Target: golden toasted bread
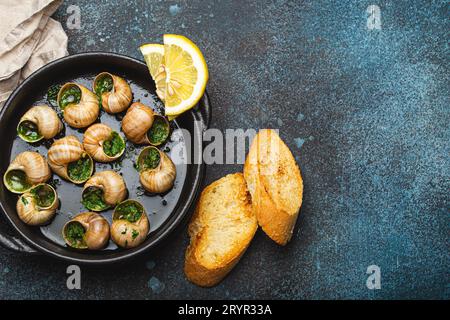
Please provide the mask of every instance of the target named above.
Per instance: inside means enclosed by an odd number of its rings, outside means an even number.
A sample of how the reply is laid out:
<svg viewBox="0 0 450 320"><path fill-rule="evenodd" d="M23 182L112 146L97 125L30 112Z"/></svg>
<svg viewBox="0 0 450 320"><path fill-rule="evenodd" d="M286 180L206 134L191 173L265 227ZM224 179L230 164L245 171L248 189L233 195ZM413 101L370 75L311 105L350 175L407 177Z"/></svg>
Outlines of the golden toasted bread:
<svg viewBox="0 0 450 320"><path fill-rule="evenodd" d="M257 220L252 209L250 196L247 190L244 178L240 172L226 176L212 183L203 190L189 226L190 243L186 251L184 272L190 281L200 286L213 286L219 282L228 274L244 253L251 241L257 229Z"/></svg>
<svg viewBox="0 0 450 320"><path fill-rule="evenodd" d="M248 189L252 197L252 203L259 224L267 235L276 242L281 245L285 245L291 238L295 224L302 202L303 184L300 171L292 154L289 149L274 130L264 129L258 132L251 145L244 167L244 175Z"/></svg>

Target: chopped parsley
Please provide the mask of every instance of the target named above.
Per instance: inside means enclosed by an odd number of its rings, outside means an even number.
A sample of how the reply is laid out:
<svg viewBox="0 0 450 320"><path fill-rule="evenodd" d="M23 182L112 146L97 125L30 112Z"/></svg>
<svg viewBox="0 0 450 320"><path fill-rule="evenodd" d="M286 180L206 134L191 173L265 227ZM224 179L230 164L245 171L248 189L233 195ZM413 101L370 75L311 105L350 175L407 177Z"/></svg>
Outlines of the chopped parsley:
<svg viewBox="0 0 450 320"><path fill-rule="evenodd" d="M151 128L147 131L147 136L151 144L158 145L162 144L168 138L170 129L169 128L168 124L164 118L160 116L156 116L153 123Z"/></svg>
<svg viewBox="0 0 450 320"><path fill-rule="evenodd" d="M139 171L156 168L159 164L160 160L160 155L158 149L154 148L155 147L151 147L149 148L148 148L143 151L138 159L137 169Z"/></svg>
<svg viewBox="0 0 450 320"><path fill-rule="evenodd" d="M23 192L27 190L32 186L28 181L28 179L24 171L20 170L12 170L7 172L5 178L6 182L12 190L20 192Z"/></svg>
<svg viewBox="0 0 450 320"><path fill-rule="evenodd" d="M22 195L21 200L24 205L28 205L29 202L28 201L24 195L23 197Z"/></svg>
<svg viewBox="0 0 450 320"><path fill-rule="evenodd" d="M37 126L34 122L27 120L23 120L25 121L20 122L18 127L17 130L18 134L22 137L27 141L32 142L34 142L42 138L42 136L39 132L39 130Z"/></svg>
<svg viewBox="0 0 450 320"><path fill-rule="evenodd" d="M107 74L105 74L98 79L97 80L95 86L95 92L100 98L103 93L111 91L113 88L113 80L111 76Z"/></svg>
<svg viewBox="0 0 450 320"><path fill-rule="evenodd" d="M83 226L79 222L75 221L73 221L68 224L65 229L65 235L71 246L75 247L79 247L84 246L84 240L85 230Z"/></svg>
<svg viewBox="0 0 450 320"><path fill-rule="evenodd" d="M82 203L87 209L95 211L102 211L107 209L110 207L104 202L103 190L99 188L95 187L87 187L82 194Z"/></svg>
<svg viewBox="0 0 450 320"><path fill-rule="evenodd" d="M92 170L92 164L91 160L87 155L83 155L79 160L72 162L68 165L68 174L70 179L74 181L80 182L85 181L91 176Z"/></svg>
<svg viewBox="0 0 450 320"><path fill-rule="evenodd" d="M143 213L143 209L141 205L133 201L125 201L116 208L116 211L118 215L118 219L123 219L133 223L139 220L141 217Z"/></svg>
<svg viewBox="0 0 450 320"><path fill-rule="evenodd" d="M104 141L103 145L103 149L106 155L113 157L115 156L124 150L125 146L125 144L123 140L117 132L113 131L109 140Z"/></svg>
<svg viewBox="0 0 450 320"><path fill-rule="evenodd" d="M57 107L57 97L61 87L60 85L53 85L48 89L47 94L47 100L50 105L54 107Z"/></svg>
<svg viewBox="0 0 450 320"><path fill-rule="evenodd" d="M61 96L61 98L59 102L59 106L63 111L67 105L72 104L76 104L80 102L81 98L81 90L76 86L73 85L66 89L65 89Z"/></svg>
<svg viewBox="0 0 450 320"><path fill-rule="evenodd" d="M45 208L49 207L54 203L55 199L55 194L51 188L46 185L38 185L37 187L33 188L30 192L33 196L37 203L39 207Z"/></svg>

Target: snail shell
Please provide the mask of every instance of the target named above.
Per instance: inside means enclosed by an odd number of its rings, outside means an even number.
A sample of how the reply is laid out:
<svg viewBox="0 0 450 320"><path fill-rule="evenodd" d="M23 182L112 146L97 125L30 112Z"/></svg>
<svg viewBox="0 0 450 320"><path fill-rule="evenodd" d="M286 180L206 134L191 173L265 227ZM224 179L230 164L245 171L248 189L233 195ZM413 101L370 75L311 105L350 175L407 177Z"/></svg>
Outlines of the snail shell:
<svg viewBox="0 0 450 320"><path fill-rule="evenodd" d="M20 194L26 192L33 186L47 181L51 176L51 172L47 161L43 156L36 152L30 151L25 151L16 156L16 157L8 167L3 177L3 181L7 189L14 193Z"/></svg>
<svg viewBox="0 0 450 320"><path fill-rule="evenodd" d="M170 126L169 122L166 117L163 116L155 113L154 116L154 120L152 124L152 127L148 130L146 134L147 140L148 143L154 146L158 146L162 144L166 141L170 134ZM152 129L157 128L160 130L162 125L164 131L162 135L161 136L161 132L159 132Z"/></svg>
<svg viewBox="0 0 450 320"><path fill-rule="evenodd" d="M24 114L20 120L18 125L17 130L19 137L28 142L35 142L39 141L43 139L50 139L54 137L63 129L63 125L57 114L51 107L44 105L35 106L30 109ZM25 135L20 133L20 128L25 122L30 122L36 126L38 137L35 139L31 139Z"/></svg>
<svg viewBox="0 0 450 320"><path fill-rule="evenodd" d="M97 173L88 180L84 186L82 194L84 199L89 190L96 189L100 189L102 192L102 199L105 205L104 209L102 208L99 210L86 204L86 202L83 202L87 209L94 211L100 211L105 210L111 207L124 200L127 196L127 189L124 180L121 175L112 170L108 170Z"/></svg>
<svg viewBox="0 0 450 320"><path fill-rule="evenodd" d="M151 108L139 102L134 102L128 110L122 121L122 129L125 135L128 139L134 143L139 144L149 143L146 133L150 128L152 126L154 117L154 113Z"/></svg>
<svg viewBox="0 0 450 320"><path fill-rule="evenodd" d="M83 146L75 136L67 136L54 142L48 151L48 162L51 169L58 175L62 178L70 181L77 184L82 183L89 179L92 174L94 166L93 163L92 158L87 154L83 148ZM89 158L90 166L90 170L83 179L79 180L74 179L70 177L68 168L70 164L79 160L85 159L87 157Z"/></svg>
<svg viewBox="0 0 450 320"><path fill-rule="evenodd" d="M64 116L65 121L72 127L77 128L84 128L95 122L99 115L100 108L98 99L96 95L85 87L79 84L73 83L67 83L62 86L58 94L57 99L58 106L62 109L61 104L61 99L65 91L66 90L72 87L76 87L80 90L81 94L79 102L74 101L73 103L69 103L63 110Z"/></svg>
<svg viewBox="0 0 450 320"><path fill-rule="evenodd" d="M130 248L135 247L142 243L146 239L150 226L148 218L145 209L138 201L129 199L118 204L113 214L113 221L111 227L111 239L119 246L125 248ZM129 205L135 206L141 213L137 220L129 220L123 216L123 208Z"/></svg>
<svg viewBox="0 0 450 320"><path fill-rule="evenodd" d="M110 228L107 220L97 213L91 212L85 212L78 215L64 225L62 232L63 237L67 245L74 248L81 249L99 250L105 247L109 240L110 236ZM75 239L70 237L70 232L71 224L75 224L79 227L83 227L83 234L79 238Z"/></svg>
<svg viewBox="0 0 450 320"><path fill-rule="evenodd" d="M16 209L19 217L25 224L36 226L45 224L53 218L59 205L59 200L56 192L53 187L47 184L39 184L22 195L17 202ZM50 202L45 202L45 198L51 194Z"/></svg>
<svg viewBox="0 0 450 320"><path fill-rule="evenodd" d="M126 110L129 106L132 100L132 92L130 87L124 79L120 77L107 72L102 72L95 77L93 84L93 89L96 94L100 96L102 106L105 111L109 113L118 113ZM96 88L97 84L103 77L110 77L112 80L112 87L111 91L107 92L97 92Z"/></svg>
<svg viewBox="0 0 450 320"><path fill-rule="evenodd" d="M163 193L167 191L173 187L174 181L176 177L176 168L169 156L155 147L150 146L143 149L138 157L138 165L140 182L146 191L153 193ZM152 150L157 151L159 155L159 162L155 168L149 168L144 165L144 159Z"/></svg>
<svg viewBox="0 0 450 320"><path fill-rule="evenodd" d="M110 127L104 124L98 123L100 124L95 124L89 127L84 134L83 145L86 152L95 160L101 162L110 162L115 160L122 156L125 150L125 143L118 133L116 133L123 143L123 147L121 151L114 156L110 156L104 152L104 145L105 141L109 141L111 139L114 132Z"/></svg>

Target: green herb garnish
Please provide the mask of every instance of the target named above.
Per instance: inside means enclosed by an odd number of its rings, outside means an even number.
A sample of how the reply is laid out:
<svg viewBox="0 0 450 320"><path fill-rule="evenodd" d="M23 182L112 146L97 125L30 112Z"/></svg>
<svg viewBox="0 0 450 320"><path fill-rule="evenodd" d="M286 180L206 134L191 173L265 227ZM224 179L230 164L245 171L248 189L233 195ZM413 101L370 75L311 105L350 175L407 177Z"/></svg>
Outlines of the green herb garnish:
<svg viewBox="0 0 450 320"><path fill-rule="evenodd" d="M157 149L153 147L149 147L142 152L138 159L138 163L136 165L136 169L139 171L156 168L159 164L160 160L160 155L158 149Z"/></svg>
<svg viewBox="0 0 450 320"><path fill-rule="evenodd" d="M53 85L48 89L47 94L47 100L50 105L54 107L57 107L57 97L61 87L60 85Z"/></svg>
<svg viewBox="0 0 450 320"><path fill-rule="evenodd" d="M23 192L27 190L32 186L28 181L27 177L24 171L20 170L12 170L8 172L7 173L5 179L10 188L18 192Z"/></svg>
<svg viewBox="0 0 450 320"><path fill-rule="evenodd" d="M132 238L134 241L139 234L139 231L138 231L134 229L132 231Z"/></svg>
<svg viewBox="0 0 450 320"><path fill-rule="evenodd" d="M107 74L106 74L97 79L95 86L95 92L100 98L103 93L111 91L113 88L113 80L111 76Z"/></svg>
<svg viewBox="0 0 450 320"><path fill-rule="evenodd" d="M156 116L153 123L151 128L147 131L147 136L151 144L157 145L161 144L167 139L169 135L169 131L170 131L167 123L163 117L157 116Z"/></svg>
<svg viewBox="0 0 450 320"><path fill-rule="evenodd" d="M76 86L71 86L65 90L64 91L61 96L61 98L59 102L59 106L63 111L67 105L72 104L76 104L80 102L81 98L81 90Z"/></svg>
<svg viewBox="0 0 450 320"><path fill-rule="evenodd" d="M85 230L83 226L79 222L75 221L73 221L68 224L65 229L65 235L68 240L73 247L79 247L84 245L84 240Z"/></svg>
<svg viewBox="0 0 450 320"><path fill-rule="evenodd" d="M28 205L29 202L28 201L24 195L23 197L22 195L21 200L24 205Z"/></svg>
<svg viewBox="0 0 450 320"><path fill-rule="evenodd" d="M54 203L55 199L55 195L52 189L45 185L40 185L30 190L30 192L33 196L36 201L37 205L43 208L45 208L49 207Z"/></svg>
<svg viewBox="0 0 450 320"><path fill-rule="evenodd" d="M118 219L123 219L133 223L137 221L142 217L143 211L142 207L138 204L132 201L128 201L121 204L117 207L116 212L119 214Z"/></svg>
<svg viewBox="0 0 450 320"><path fill-rule="evenodd" d="M88 187L82 194L82 203L87 209L95 211L102 211L108 209L110 206L105 203L104 199L103 192L104 191L99 188L95 187Z"/></svg>
<svg viewBox="0 0 450 320"><path fill-rule="evenodd" d="M120 153L124 150L125 146L125 144L123 140L117 132L113 131L109 140L104 141L103 145L103 149L106 155L113 157Z"/></svg>
<svg viewBox="0 0 450 320"><path fill-rule="evenodd" d="M18 127L17 130L18 134L26 140L30 142L33 142L38 140L42 138L42 136L39 132L38 128L36 124L28 120L27 120L20 122Z"/></svg>
<svg viewBox="0 0 450 320"><path fill-rule="evenodd" d="M90 158L86 155L83 155L79 160L72 162L68 165L68 174L70 179L78 182L87 180L90 176L92 172L92 163Z"/></svg>

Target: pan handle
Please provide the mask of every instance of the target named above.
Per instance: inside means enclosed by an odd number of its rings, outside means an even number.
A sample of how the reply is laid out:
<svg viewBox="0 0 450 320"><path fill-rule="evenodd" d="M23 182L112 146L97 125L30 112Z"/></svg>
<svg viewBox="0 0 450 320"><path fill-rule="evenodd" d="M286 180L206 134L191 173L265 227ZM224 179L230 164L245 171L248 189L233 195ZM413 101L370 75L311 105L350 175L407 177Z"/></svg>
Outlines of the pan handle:
<svg viewBox="0 0 450 320"><path fill-rule="evenodd" d="M16 237L0 232L0 245L5 248L15 252L18 253L34 254L38 254L38 251L37 251L22 240Z"/></svg>

